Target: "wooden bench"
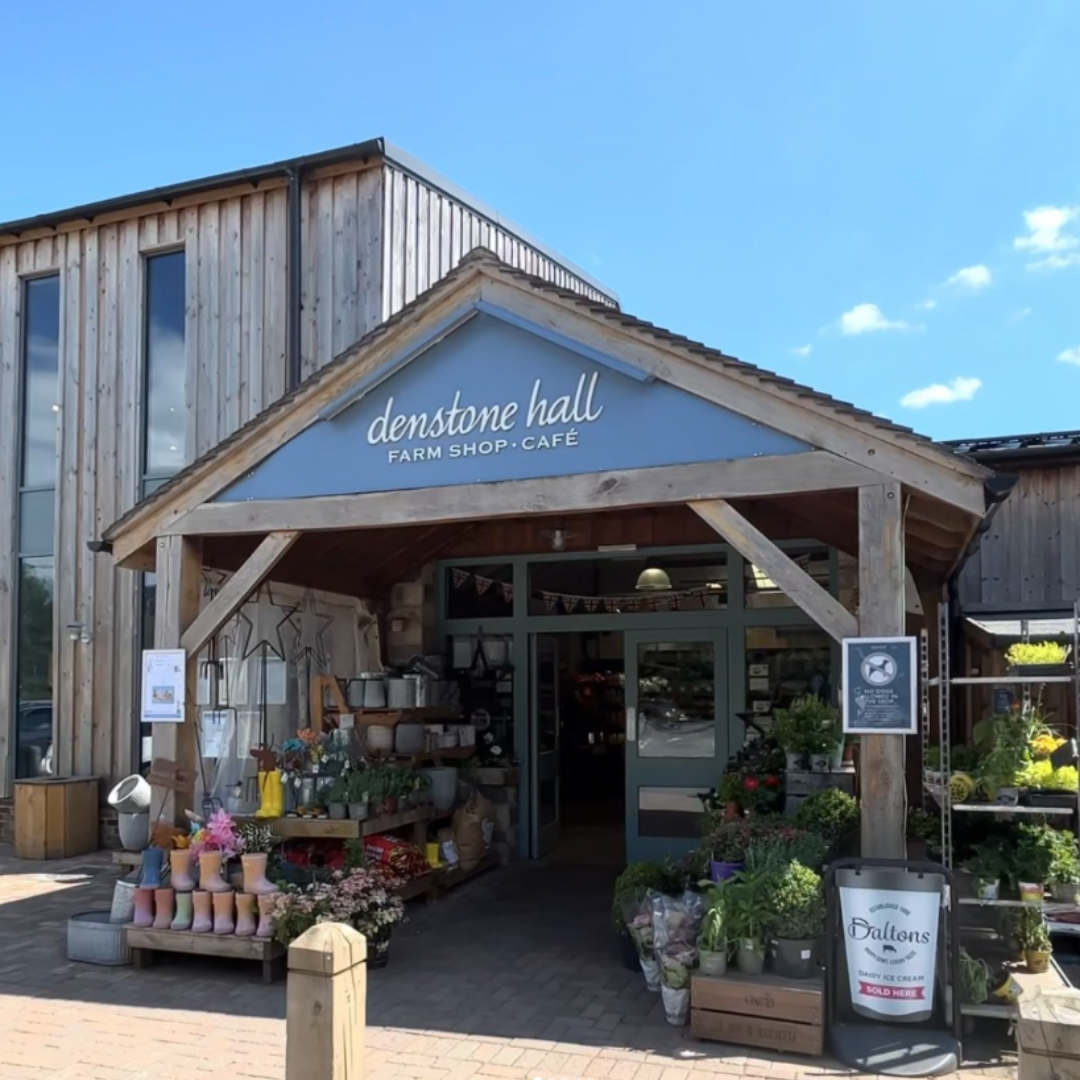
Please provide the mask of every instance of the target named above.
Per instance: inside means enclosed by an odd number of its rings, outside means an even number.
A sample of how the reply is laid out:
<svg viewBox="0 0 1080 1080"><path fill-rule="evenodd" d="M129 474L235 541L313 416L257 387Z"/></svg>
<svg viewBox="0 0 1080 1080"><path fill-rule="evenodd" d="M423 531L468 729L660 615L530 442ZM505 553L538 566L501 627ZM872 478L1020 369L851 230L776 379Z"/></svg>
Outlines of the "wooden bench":
<svg viewBox="0 0 1080 1080"><path fill-rule="evenodd" d="M284 973L285 948L275 940L250 936L220 935L187 931L157 930L129 926L127 928L127 942L132 952L133 967L143 969L153 964L156 952L165 952L261 962L263 983L270 983Z"/></svg>

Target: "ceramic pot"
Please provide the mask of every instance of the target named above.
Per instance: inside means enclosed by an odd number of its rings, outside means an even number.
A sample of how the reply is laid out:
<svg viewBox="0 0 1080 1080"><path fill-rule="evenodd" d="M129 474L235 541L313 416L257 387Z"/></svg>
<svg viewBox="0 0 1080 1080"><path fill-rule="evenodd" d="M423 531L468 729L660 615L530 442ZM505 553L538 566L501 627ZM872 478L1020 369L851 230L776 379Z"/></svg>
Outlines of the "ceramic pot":
<svg viewBox="0 0 1080 1080"><path fill-rule="evenodd" d="M830 770L830 754L810 754L810 771L816 773L828 773Z"/></svg>
<svg viewBox="0 0 1080 1080"><path fill-rule="evenodd" d="M119 814L131 815L149 812L151 800L151 788L149 782L140 775L132 775L120 781L109 794L106 801Z"/></svg>
<svg viewBox="0 0 1080 1080"><path fill-rule="evenodd" d="M350 819L360 821L367 820L369 816L369 804L366 800L361 802L351 802L347 805L348 815Z"/></svg>
<svg viewBox="0 0 1080 1080"><path fill-rule="evenodd" d="M1039 974L1047 972L1049 968L1051 953L1050 951L1033 950L1025 950L1024 955L1025 964L1030 972L1034 974Z"/></svg>
<svg viewBox="0 0 1080 1080"><path fill-rule="evenodd" d="M226 935L233 934L235 930L234 913L234 893L230 890L226 892L219 892L212 895L213 917L213 934L218 935Z"/></svg>
<svg viewBox="0 0 1080 1080"><path fill-rule="evenodd" d="M173 931L183 931L188 930L192 927L194 909L191 892L176 892L175 897L175 915L170 927Z"/></svg>
<svg viewBox="0 0 1080 1080"><path fill-rule="evenodd" d="M134 914L132 922L133 927L148 928L154 924L154 889L146 887L135 888L134 905Z"/></svg>
<svg viewBox="0 0 1080 1080"><path fill-rule="evenodd" d="M130 852L140 852L146 849L149 843L150 831L149 812L139 812L137 813L118 813L117 818L119 838L123 849Z"/></svg>
<svg viewBox="0 0 1080 1080"><path fill-rule="evenodd" d="M259 918L255 936L259 938L268 939L273 936L272 918L271 918L275 900L275 894L266 894L257 897L257 902Z"/></svg>
<svg viewBox="0 0 1080 1080"><path fill-rule="evenodd" d="M197 884L192 874L192 854L190 850L180 849L169 852L170 872L170 882L174 890L179 893L195 891Z"/></svg>
<svg viewBox="0 0 1080 1080"><path fill-rule="evenodd" d="M236 895L236 904L237 914L235 928L236 936L253 936L256 931L256 925L255 912L257 897L246 893Z"/></svg>
<svg viewBox="0 0 1080 1080"><path fill-rule="evenodd" d="M745 939L739 941L736 953L736 967L743 974L751 976L759 976L763 973L765 964L765 952L763 947L756 941Z"/></svg>
<svg viewBox="0 0 1080 1080"><path fill-rule="evenodd" d="M193 908L193 921L190 929L194 932L203 933L211 931L213 927L212 912L212 894L201 890L191 893Z"/></svg>
<svg viewBox="0 0 1080 1080"><path fill-rule="evenodd" d="M796 753L790 752L785 752L786 764L786 771L791 772L798 772L805 771L807 764L806 755L801 752Z"/></svg>
<svg viewBox="0 0 1080 1080"><path fill-rule="evenodd" d="M165 851L160 848L151 847L142 852L142 858L140 883L144 888L155 889L161 887Z"/></svg>
<svg viewBox="0 0 1080 1080"><path fill-rule="evenodd" d="M995 797L994 801L997 805L1008 806L1017 806L1019 803L1020 792L1018 787L998 787L995 792Z"/></svg>
<svg viewBox="0 0 1080 1080"><path fill-rule="evenodd" d="M710 877L712 881L717 882L723 881L732 877L744 867L744 863L740 862L729 862L710 860Z"/></svg>
<svg viewBox="0 0 1080 1080"><path fill-rule="evenodd" d="M346 818L347 814L347 805L344 803L328 803L328 815L331 820L342 820Z"/></svg>
<svg viewBox="0 0 1080 1080"><path fill-rule="evenodd" d="M199 857L199 889L208 893L217 894L228 892L232 893L232 888L225 880L222 874L223 855L221 852L203 851Z"/></svg>
<svg viewBox="0 0 1080 1080"><path fill-rule="evenodd" d="M779 976L795 979L811 979L817 971L815 960L818 942L814 939L789 939L777 938L774 943L775 971Z"/></svg>
<svg viewBox="0 0 1080 1080"><path fill-rule="evenodd" d="M243 869L243 891L256 896L275 893L279 891L278 887L266 878L267 854L263 853L244 854L241 858Z"/></svg>
<svg viewBox="0 0 1080 1080"><path fill-rule="evenodd" d="M830 755L830 770L838 770L842 766L845 748L845 744L842 741L836 744Z"/></svg>
<svg viewBox="0 0 1080 1080"><path fill-rule="evenodd" d="M995 901L999 898L1000 884L1000 880L986 881L976 878L974 884L976 898L982 900Z"/></svg>
<svg viewBox="0 0 1080 1080"><path fill-rule="evenodd" d="M1050 889L1052 898L1056 901L1074 906L1080 906L1080 884L1063 882L1056 882L1051 884Z"/></svg>
<svg viewBox="0 0 1080 1080"><path fill-rule="evenodd" d="M1039 905L1043 902L1044 896L1044 887L1042 884L1026 882L1019 882L1018 886L1020 898L1025 904Z"/></svg>
<svg viewBox="0 0 1080 1080"><path fill-rule="evenodd" d="M171 925L174 917L174 902L175 894L172 888L162 888L154 891L155 917L152 925L154 929L161 930L171 929Z"/></svg>
<svg viewBox="0 0 1080 1080"><path fill-rule="evenodd" d="M699 968L702 975L714 977L719 977L725 975L727 965L725 952L719 952L699 950Z"/></svg>

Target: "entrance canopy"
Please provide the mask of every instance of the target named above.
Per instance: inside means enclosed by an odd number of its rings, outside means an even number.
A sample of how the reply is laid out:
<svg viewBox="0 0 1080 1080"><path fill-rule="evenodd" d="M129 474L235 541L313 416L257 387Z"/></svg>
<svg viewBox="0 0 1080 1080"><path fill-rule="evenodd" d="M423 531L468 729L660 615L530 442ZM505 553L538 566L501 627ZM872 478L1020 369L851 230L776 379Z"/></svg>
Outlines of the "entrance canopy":
<svg viewBox="0 0 1080 1080"><path fill-rule="evenodd" d="M166 535L204 536L207 556L221 537L225 570L269 532L429 527L534 514L562 515L668 506L684 515L688 504L718 499L769 536L812 536L855 554L858 546L857 488L880 483L900 484L907 562L917 574L939 579L957 563L985 511L988 470L916 434L836 400L511 269L479 248L444 280L159 489L104 533L118 564L142 568L152 565L155 538ZM309 560L324 538L303 544Z"/></svg>

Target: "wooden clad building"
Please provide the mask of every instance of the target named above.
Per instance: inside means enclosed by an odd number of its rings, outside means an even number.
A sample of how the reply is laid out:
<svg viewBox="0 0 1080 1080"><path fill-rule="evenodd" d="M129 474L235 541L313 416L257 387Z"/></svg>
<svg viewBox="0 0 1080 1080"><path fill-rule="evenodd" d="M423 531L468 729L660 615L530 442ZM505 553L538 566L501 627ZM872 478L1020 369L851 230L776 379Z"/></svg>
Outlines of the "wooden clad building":
<svg viewBox="0 0 1080 1080"><path fill-rule="evenodd" d="M190 182L0 225L0 682L0 812L15 777L41 771L121 777L138 765L134 699L141 613L140 582L87 545L174 472L212 448L447 274L469 250L484 245L509 264L604 306L618 303L610 291L498 214L380 138L341 149ZM0 839L10 827L9 814L0 813Z"/></svg>

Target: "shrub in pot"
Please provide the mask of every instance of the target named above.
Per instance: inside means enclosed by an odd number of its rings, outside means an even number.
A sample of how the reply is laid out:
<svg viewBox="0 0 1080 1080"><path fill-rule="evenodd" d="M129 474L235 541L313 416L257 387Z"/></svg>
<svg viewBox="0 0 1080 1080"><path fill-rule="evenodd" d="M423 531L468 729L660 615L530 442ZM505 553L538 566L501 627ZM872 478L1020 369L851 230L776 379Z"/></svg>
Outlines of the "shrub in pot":
<svg viewBox="0 0 1080 1080"><path fill-rule="evenodd" d="M703 975L714 976L723 976L726 971L727 947L727 934L724 917L724 907L723 886L713 885L705 895L705 911L697 944L699 953L699 967Z"/></svg>
<svg viewBox="0 0 1080 1080"><path fill-rule="evenodd" d="M828 788L809 796L800 806L793 821L797 827L822 836L829 844L834 846L850 837L859 827L861 813L857 799L838 788Z"/></svg>
<svg viewBox="0 0 1080 1080"><path fill-rule="evenodd" d="M813 755L825 755L827 760L836 744L837 710L822 699L814 695L808 695L794 700L788 708L775 710L773 733L788 759L787 769L794 770L805 768L806 757ZM826 759L825 771L830 767Z"/></svg>
<svg viewBox="0 0 1080 1080"><path fill-rule="evenodd" d="M771 911L777 973L785 977L800 979L813 977L816 970L816 961L825 927L825 905L821 876L797 861L792 861L773 881L768 906Z"/></svg>
<svg viewBox="0 0 1080 1080"><path fill-rule="evenodd" d="M1016 842L1012 858L1021 898L1032 903L1041 903L1044 886L1049 883L1058 844L1057 830L1047 825L1023 825L1016 826Z"/></svg>
<svg viewBox="0 0 1080 1080"><path fill-rule="evenodd" d="M1025 962L1030 971L1034 973L1042 973L1048 970L1052 947L1049 934L1042 911L1033 908L1026 910L1022 909L1017 912L1013 932L1019 945L1023 949Z"/></svg>
<svg viewBox="0 0 1080 1080"><path fill-rule="evenodd" d="M1050 887L1053 900L1074 905L1080 905L1080 856L1076 837L1069 830L1056 830L1052 841L1053 855L1050 870Z"/></svg>
<svg viewBox="0 0 1080 1080"><path fill-rule="evenodd" d="M966 861L961 868L972 876L974 880L975 896L979 899L993 901L999 898L1002 877L1009 878L1010 866L1004 855L1000 845L983 844L974 846L974 856Z"/></svg>
<svg viewBox="0 0 1080 1080"><path fill-rule="evenodd" d="M347 818L347 805L349 801L349 774L342 774L334 779L331 785L325 790L324 797L330 819L339 820Z"/></svg>

